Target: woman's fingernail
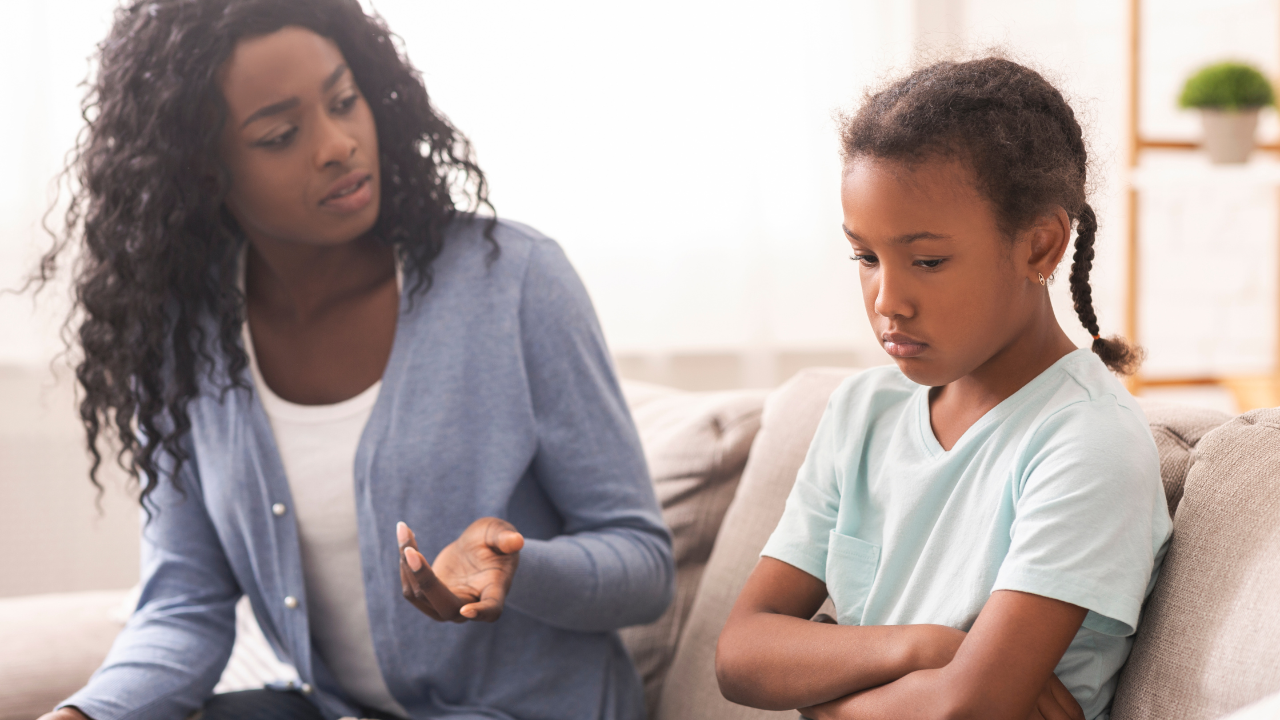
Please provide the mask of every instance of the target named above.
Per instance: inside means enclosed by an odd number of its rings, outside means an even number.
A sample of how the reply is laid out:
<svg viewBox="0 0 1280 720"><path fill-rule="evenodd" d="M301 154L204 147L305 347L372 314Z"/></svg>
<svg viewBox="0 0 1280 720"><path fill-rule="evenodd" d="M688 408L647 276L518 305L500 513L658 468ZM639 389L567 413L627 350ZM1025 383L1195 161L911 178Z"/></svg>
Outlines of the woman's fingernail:
<svg viewBox="0 0 1280 720"><path fill-rule="evenodd" d="M420 555L411 548L405 548L404 555L411 570L415 572L419 571L424 566Z"/></svg>
<svg viewBox="0 0 1280 720"><path fill-rule="evenodd" d="M404 522L398 522L396 528L397 539L400 544L404 544L408 542L409 536L409 530L407 526Z"/></svg>
<svg viewBox="0 0 1280 720"><path fill-rule="evenodd" d="M466 617L470 618L474 618L476 615L476 609L470 606L462 608L459 612Z"/></svg>

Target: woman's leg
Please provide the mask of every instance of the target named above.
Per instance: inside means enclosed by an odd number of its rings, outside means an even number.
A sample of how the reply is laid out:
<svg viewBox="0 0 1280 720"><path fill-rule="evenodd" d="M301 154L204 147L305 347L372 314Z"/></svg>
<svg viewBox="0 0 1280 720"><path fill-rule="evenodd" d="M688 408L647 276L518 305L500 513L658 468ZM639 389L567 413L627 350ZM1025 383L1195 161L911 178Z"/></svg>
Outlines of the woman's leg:
<svg viewBox="0 0 1280 720"><path fill-rule="evenodd" d="M323 720L323 716L316 707L300 693L295 691L279 691L263 689L234 692L215 695L207 701L198 716L199 720Z"/></svg>

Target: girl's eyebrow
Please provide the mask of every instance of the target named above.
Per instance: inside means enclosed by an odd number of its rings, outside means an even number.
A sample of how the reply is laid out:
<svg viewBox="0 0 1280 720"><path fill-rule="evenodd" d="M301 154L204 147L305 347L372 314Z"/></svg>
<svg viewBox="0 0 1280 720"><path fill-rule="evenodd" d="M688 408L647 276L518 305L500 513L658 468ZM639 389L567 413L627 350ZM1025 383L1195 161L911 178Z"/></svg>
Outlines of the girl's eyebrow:
<svg viewBox="0 0 1280 720"><path fill-rule="evenodd" d="M953 236L929 232L925 232L909 233L890 239L890 243L895 244L908 244L920 240L951 240ZM842 224L841 227L844 233L851 239L856 241L866 243L865 239L852 232Z"/></svg>

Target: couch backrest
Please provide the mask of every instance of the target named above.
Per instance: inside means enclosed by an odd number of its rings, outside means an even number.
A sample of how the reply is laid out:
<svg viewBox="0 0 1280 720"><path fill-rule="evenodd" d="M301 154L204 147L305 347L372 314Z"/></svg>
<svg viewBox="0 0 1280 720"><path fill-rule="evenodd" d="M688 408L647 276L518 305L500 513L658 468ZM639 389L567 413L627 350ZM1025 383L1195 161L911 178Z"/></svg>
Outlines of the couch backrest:
<svg viewBox="0 0 1280 720"><path fill-rule="evenodd" d="M714 673L714 658L717 639L732 606L767 539L780 518L784 504L829 397L844 378L857 371L849 369L813 369L802 371L769 396L765 404L761 429L756 436L734 498L725 515L665 681L656 713L657 720L743 720L774 717L794 720L796 712L768 712L736 705L722 699Z"/></svg>
<svg viewBox="0 0 1280 720"><path fill-rule="evenodd" d="M1280 690L1280 534L1280 408L1249 412L1206 434L1197 447L1174 519L1174 535L1157 587L1147 602L1131 657L1121 677L1111 717L1115 720L1194 720L1214 718Z"/></svg>
<svg viewBox="0 0 1280 720"><path fill-rule="evenodd" d="M1196 455L1196 447L1204 435L1230 420L1230 416L1214 410L1159 402L1140 400L1138 400L1146 415L1159 452L1162 478L1170 514L1174 514L1183 495L1185 480Z"/></svg>
<svg viewBox="0 0 1280 720"><path fill-rule="evenodd" d="M676 596L667 611L654 623L623 629L620 633L644 681L646 700L652 717L656 710L657 700L725 512L734 496L750 448L760 425L766 390L742 390L718 392L688 392L626 380L621 384L638 430L665 522L672 531L676 571Z"/></svg>

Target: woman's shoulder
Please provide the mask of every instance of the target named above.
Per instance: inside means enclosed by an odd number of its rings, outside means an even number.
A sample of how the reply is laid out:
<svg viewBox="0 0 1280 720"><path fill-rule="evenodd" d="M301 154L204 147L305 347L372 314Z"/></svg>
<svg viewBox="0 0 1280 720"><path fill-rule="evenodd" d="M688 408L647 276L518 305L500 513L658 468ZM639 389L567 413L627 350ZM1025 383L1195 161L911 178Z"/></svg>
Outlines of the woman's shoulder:
<svg viewBox="0 0 1280 720"><path fill-rule="evenodd" d="M580 281L560 245L554 240L530 226L515 221L467 213L459 215L452 220L445 232L444 243L439 255L431 264L432 290L442 294L484 295L489 298L510 294L519 294L524 286L531 282L549 282L556 285L578 285Z"/></svg>

